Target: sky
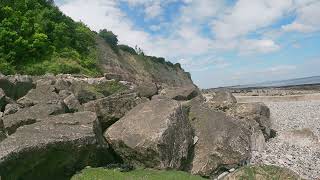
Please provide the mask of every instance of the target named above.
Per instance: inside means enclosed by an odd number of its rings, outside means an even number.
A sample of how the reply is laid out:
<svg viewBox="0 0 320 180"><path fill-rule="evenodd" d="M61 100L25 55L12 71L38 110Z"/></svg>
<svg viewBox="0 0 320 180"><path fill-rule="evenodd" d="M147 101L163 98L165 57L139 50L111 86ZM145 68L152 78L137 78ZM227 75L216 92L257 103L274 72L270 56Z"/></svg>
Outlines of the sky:
<svg viewBox="0 0 320 180"><path fill-rule="evenodd" d="M164 57L174 63L179 62L185 70L191 72L193 81L201 88L207 88L254 83L320 75L320 0L54 0L58 7L67 15L77 21L81 21L97 32L101 29L108 29L117 34L120 44L126 44L133 47L138 46L148 55Z"/></svg>

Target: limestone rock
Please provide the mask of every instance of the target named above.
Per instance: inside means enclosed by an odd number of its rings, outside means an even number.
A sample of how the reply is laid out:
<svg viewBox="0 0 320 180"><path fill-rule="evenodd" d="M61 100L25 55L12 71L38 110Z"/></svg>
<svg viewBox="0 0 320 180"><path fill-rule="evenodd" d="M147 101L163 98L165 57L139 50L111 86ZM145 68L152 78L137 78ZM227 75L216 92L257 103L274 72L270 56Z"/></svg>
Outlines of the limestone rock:
<svg viewBox="0 0 320 180"><path fill-rule="evenodd" d="M180 101L185 101L190 100L195 97L199 95L200 93L199 89L196 86L192 85L188 85L190 86L176 87L172 87L163 89L160 93L160 96L165 96L165 97Z"/></svg>
<svg viewBox="0 0 320 180"><path fill-rule="evenodd" d="M96 115L90 112L81 112L73 114L65 114L46 118L37 123L19 128L16 133L13 134L0 143L0 176L5 179L68 179L77 171L87 166L100 166L107 163L112 163L112 157L108 150L100 147L107 147L97 140L103 138L101 131L99 127Z"/></svg>
<svg viewBox="0 0 320 180"><path fill-rule="evenodd" d="M0 88L0 111L5 107L6 103L6 96L3 90Z"/></svg>
<svg viewBox="0 0 320 180"><path fill-rule="evenodd" d="M22 107L15 103L11 103L13 104L8 104L5 106L5 110L3 114L4 115L8 115L13 114L20 110L21 108Z"/></svg>
<svg viewBox="0 0 320 180"><path fill-rule="evenodd" d="M208 100L208 105L209 103L211 107L218 110L225 111L231 107L233 105L237 103L237 101L235 97L230 92L226 91L216 91L218 92L214 92L212 95Z"/></svg>
<svg viewBox="0 0 320 180"><path fill-rule="evenodd" d="M195 135L199 138L194 148L194 157L191 166L191 173L209 177L217 174L224 169L230 169L246 163L250 156L250 142L251 132L239 121L227 116L223 113L212 110L207 104L200 101L198 97L190 102L190 109L189 116L192 125L195 131Z"/></svg>
<svg viewBox="0 0 320 180"><path fill-rule="evenodd" d="M76 97L72 94L70 95L66 98L65 97L64 102L68 108L70 112L77 112L80 108L81 107L80 103Z"/></svg>
<svg viewBox="0 0 320 180"><path fill-rule="evenodd" d="M242 119L246 119L256 121L259 125L267 141L271 136L271 128L270 111L268 107L265 104L261 103L239 103L234 106L228 113L235 117L237 117Z"/></svg>
<svg viewBox="0 0 320 180"><path fill-rule="evenodd" d="M150 98L155 95L158 94L158 88L156 84L154 83L149 82L145 82L145 83L139 85L135 90L136 91L137 91L139 97L143 97Z"/></svg>
<svg viewBox="0 0 320 180"><path fill-rule="evenodd" d="M55 115L62 114L66 112L66 108L64 104L60 103L56 104L40 104L27 108L22 109L15 113L10 115L6 116L3 117L4 126L9 135L15 132L17 128L18 128L25 125L32 124L36 122L41 118L45 118L51 115Z"/></svg>
<svg viewBox="0 0 320 180"><path fill-rule="evenodd" d="M122 94L117 94L104 98L89 102L83 105L85 111L97 112L97 116L98 116L102 126L103 131L104 130L115 122L121 118L129 111L137 105L144 102L148 101L147 99L139 98L136 93L130 93L126 94L124 93L120 93Z"/></svg>
<svg viewBox="0 0 320 180"><path fill-rule="evenodd" d="M22 76L23 75L17 75L15 76L1 76L0 79L0 88L5 92L6 96L11 97L9 98L17 99L25 95L28 91L34 87L34 85L31 77L26 75Z"/></svg>
<svg viewBox="0 0 320 180"><path fill-rule="evenodd" d="M132 165L164 169L180 169L184 168L188 155L189 150L193 143L193 134L191 126L188 120L186 112L182 108L181 104L176 101L169 99L157 99L138 105L130 111L122 118L110 127L109 127L105 133L105 137L116 153L120 155L125 162Z"/></svg>

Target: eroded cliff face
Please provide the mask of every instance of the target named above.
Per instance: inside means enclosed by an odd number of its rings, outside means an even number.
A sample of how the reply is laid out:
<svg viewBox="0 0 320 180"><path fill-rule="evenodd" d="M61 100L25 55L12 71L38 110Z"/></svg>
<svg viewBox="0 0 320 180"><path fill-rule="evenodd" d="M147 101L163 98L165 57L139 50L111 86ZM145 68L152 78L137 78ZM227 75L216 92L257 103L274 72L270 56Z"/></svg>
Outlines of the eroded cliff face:
<svg viewBox="0 0 320 180"><path fill-rule="evenodd" d="M142 84L146 82L151 82L155 83L159 85L179 87L193 85L191 78L189 73L184 71L179 65L174 65L169 63L158 61L147 56L137 55L131 54L127 52L120 50L116 52L101 38L97 36L96 38L97 48L97 54L98 62L100 70L112 79L116 78L138 84Z"/></svg>

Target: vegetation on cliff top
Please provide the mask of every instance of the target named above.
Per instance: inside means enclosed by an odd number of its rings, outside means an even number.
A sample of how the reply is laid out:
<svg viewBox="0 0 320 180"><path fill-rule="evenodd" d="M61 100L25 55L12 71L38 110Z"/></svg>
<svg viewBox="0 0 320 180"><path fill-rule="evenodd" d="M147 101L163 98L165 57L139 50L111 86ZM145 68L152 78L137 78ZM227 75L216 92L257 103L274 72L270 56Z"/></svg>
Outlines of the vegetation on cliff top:
<svg viewBox="0 0 320 180"><path fill-rule="evenodd" d="M0 72L4 74L13 74L18 73L22 74L39 75L47 73L54 73L85 74L91 76L96 76L102 74L99 70L97 60L98 52L95 39L100 35L116 54L120 55L120 50L129 53L134 56L145 61L147 65L152 63L165 65L174 68L181 68L180 64L174 64L170 62L166 62L164 58L160 58L151 56L146 56L142 50L137 47L133 48L126 45L118 45L118 38L113 32L105 29L97 33L92 31L84 24L80 22L75 22L69 17L63 14L54 4L52 0L2 0L0 3Z"/></svg>

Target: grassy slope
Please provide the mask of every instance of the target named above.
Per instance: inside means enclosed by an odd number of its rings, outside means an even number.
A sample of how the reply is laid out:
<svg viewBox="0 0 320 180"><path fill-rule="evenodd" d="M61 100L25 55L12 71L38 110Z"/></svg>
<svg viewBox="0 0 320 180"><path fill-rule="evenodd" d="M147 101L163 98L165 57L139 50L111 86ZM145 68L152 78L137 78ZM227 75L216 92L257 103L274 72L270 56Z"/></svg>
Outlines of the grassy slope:
<svg viewBox="0 0 320 180"><path fill-rule="evenodd" d="M193 176L185 172L175 171L168 171L146 170L136 170L128 172L119 172L121 171L114 169L94 168L91 168L83 170L80 174L75 175L70 179L72 180L111 180L109 179L116 180L141 180L139 179L148 180L201 180L204 179L198 176Z"/></svg>

